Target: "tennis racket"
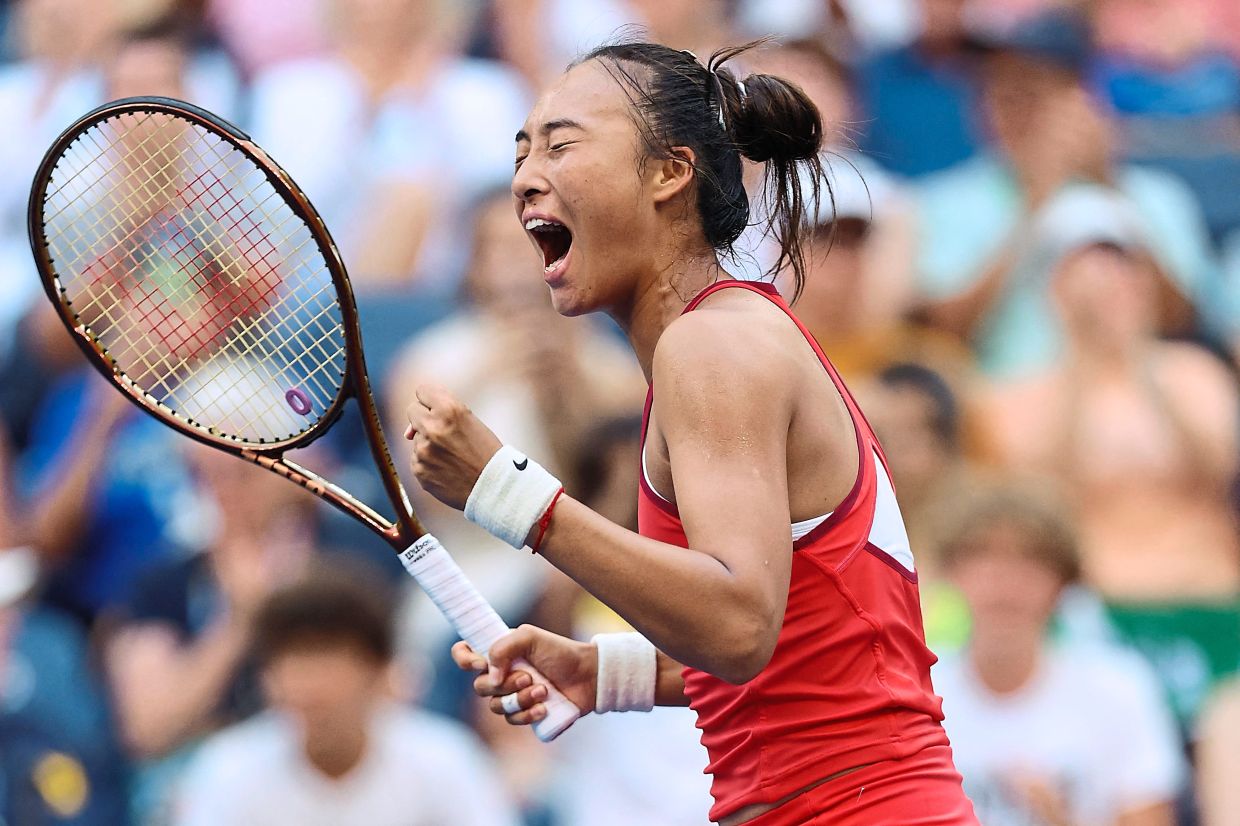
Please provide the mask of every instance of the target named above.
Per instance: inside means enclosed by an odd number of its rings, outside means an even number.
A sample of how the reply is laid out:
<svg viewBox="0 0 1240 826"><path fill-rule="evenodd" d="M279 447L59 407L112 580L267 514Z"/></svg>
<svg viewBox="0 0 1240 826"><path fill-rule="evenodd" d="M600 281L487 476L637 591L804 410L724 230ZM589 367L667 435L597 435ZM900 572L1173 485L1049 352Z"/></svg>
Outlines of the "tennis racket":
<svg viewBox="0 0 1240 826"><path fill-rule="evenodd" d="M152 97L117 100L84 115L57 139L41 163L33 183L28 214L32 250L47 294L91 363L136 405L182 434L266 468L297 483L372 529L397 551L405 567L473 649L483 654L509 629L413 511L392 462L368 380L355 301L342 259L318 213L290 177L240 130L198 107L176 100ZM397 518L393 522L331 482L286 458L287 451L309 445L331 427L350 398L358 405L370 450ZM547 716L533 726L540 739L550 741L581 715L579 709L527 663L517 664L548 689Z"/></svg>

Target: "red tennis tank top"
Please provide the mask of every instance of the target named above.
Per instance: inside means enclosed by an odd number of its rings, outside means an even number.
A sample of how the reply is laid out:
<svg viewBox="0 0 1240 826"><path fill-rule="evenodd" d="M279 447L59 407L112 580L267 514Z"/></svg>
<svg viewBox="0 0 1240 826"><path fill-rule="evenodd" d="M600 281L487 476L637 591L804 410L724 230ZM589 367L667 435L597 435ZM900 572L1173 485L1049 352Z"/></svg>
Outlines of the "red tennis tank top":
<svg viewBox="0 0 1240 826"><path fill-rule="evenodd" d="M825 521L795 543L786 611L774 654L762 672L750 682L737 686L691 667L684 670L685 688L710 759L714 803L709 816L716 821L752 803L773 803L838 772L878 761L903 758L932 746L947 745L941 701L933 692L929 668L937 659L925 644L918 590L908 540L878 441L852 396L815 340L771 285L756 282L724 281L707 288L684 309L687 313L719 289L742 288L762 295L795 321L846 404L854 426L860 460L858 474L850 493ZM676 508L650 489L643 472L639 497L639 533L666 543L689 547ZM642 442L653 398L653 385L647 398Z"/></svg>

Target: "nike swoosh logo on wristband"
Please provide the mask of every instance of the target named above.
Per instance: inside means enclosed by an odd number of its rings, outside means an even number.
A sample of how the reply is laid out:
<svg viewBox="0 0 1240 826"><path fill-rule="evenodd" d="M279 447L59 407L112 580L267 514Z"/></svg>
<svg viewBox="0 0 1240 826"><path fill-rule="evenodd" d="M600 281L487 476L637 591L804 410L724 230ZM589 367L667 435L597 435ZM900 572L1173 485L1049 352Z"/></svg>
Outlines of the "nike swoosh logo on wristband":
<svg viewBox="0 0 1240 826"><path fill-rule="evenodd" d="M519 462L513 462L515 468L519 471L524 471L528 465L528 458L524 458Z"/></svg>

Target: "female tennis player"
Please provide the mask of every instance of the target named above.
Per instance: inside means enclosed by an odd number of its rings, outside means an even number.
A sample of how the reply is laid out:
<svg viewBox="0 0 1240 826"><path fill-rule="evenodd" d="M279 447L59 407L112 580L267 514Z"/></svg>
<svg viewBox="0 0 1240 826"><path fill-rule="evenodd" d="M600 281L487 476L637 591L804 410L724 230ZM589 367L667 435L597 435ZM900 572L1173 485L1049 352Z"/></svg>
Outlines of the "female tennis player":
<svg viewBox="0 0 1240 826"><path fill-rule="evenodd" d="M640 633L601 635L585 644L525 625L493 645L486 660L461 642L453 650L460 667L482 671L475 689L513 724L527 724L545 715L545 691L511 663L523 656L584 710L621 711L689 703L697 712L713 778L711 819L721 824L977 824L955 768L928 670L935 659L924 643L914 563L880 446L854 400L816 343L769 284L734 280L721 265L750 218L741 157L766 164L767 220L798 291L802 282L801 227L818 194L799 182L818 178L822 129L818 112L798 87L762 73L739 80L722 64L748 46L717 52L705 66L692 55L648 42L601 47L570 68L540 99L518 136L513 192L518 216L542 256L553 305L565 316L605 311L623 327L649 381L637 534L622 529L564 494L560 483L532 459L502 442L462 404L440 388L421 387L409 412L414 474L428 491L515 547L530 546L630 622Z"/></svg>

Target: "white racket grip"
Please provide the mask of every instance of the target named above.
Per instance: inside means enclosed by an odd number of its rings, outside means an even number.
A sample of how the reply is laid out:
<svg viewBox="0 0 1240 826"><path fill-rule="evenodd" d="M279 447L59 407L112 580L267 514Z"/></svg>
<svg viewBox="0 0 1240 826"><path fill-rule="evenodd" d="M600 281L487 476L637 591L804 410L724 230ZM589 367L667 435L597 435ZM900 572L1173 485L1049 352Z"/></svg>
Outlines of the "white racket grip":
<svg viewBox="0 0 1240 826"><path fill-rule="evenodd" d="M452 623L459 635L477 652L485 656L493 644L511 630L466 577L464 573L435 537L426 533L399 556L404 566L439 609ZM525 660L516 660L514 666L528 672L536 683L547 688L546 717L532 724L535 733L544 743L553 740L581 715L580 709Z"/></svg>

